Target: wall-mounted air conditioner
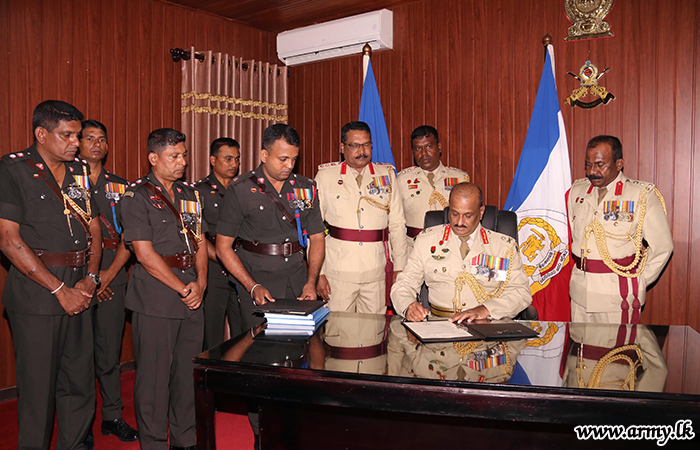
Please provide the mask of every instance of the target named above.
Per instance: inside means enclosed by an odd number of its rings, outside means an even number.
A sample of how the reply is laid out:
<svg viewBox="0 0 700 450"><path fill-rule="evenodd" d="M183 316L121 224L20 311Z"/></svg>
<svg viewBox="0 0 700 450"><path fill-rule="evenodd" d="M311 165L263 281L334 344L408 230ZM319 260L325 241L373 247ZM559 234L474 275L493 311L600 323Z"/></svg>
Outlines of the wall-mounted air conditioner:
<svg viewBox="0 0 700 450"><path fill-rule="evenodd" d="M289 66L339 57L352 54L361 54L363 46L368 42L374 51L393 48L393 13L388 9L381 10L336 20L283 32L277 35L277 50L279 59Z"/></svg>

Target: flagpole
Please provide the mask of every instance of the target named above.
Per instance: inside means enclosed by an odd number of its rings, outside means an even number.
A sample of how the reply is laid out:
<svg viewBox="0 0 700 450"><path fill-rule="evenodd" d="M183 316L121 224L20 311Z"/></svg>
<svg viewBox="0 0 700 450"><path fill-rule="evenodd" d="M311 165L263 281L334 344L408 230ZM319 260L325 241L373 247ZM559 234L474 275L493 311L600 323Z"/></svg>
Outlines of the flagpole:
<svg viewBox="0 0 700 450"><path fill-rule="evenodd" d="M371 46L367 43L366 43L362 50L363 54L363 85L365 80L369 63L371 56L372 50Z"/></svg>

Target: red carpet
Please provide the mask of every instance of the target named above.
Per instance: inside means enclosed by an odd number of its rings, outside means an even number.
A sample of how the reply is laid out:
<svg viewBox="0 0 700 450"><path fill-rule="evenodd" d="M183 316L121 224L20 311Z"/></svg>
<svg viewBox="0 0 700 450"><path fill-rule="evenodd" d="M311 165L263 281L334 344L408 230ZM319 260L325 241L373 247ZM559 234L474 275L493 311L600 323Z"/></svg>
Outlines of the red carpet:
<svg viewBox="0 0 700 450"><path fill-rule="evenodd" d="M242 450L253 449L253 435L246 415L217 413L216 420L217 448L221 449ZM0 449L17 449L17 400L0 403ZM130 443L124 443L112 436L103 436L100 431L101 418L101 398L98 390L97 399L96 419L93 428L96 450L136 450L140 448L138 442ZM122 374L122 390L124 406L123 417L126 422L135 427L134 405L133 392L135 371ZM54 434L51 448L55 448L56 430L54 425Z"/></svg>

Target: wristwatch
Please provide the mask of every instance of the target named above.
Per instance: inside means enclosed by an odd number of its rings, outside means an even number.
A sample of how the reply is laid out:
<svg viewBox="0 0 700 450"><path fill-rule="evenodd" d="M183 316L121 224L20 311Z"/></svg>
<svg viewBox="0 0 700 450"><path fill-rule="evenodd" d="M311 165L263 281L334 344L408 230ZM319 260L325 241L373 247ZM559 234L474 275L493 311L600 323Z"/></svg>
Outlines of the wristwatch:
<svg viewBox="0 0 700 450"><path fill-rule="evenodd" d="M87 273L87 276L91 278L95 284L95 285L99 287L101 284L101 279L99 275L94 273L89 273L91 272Z"/></svg>

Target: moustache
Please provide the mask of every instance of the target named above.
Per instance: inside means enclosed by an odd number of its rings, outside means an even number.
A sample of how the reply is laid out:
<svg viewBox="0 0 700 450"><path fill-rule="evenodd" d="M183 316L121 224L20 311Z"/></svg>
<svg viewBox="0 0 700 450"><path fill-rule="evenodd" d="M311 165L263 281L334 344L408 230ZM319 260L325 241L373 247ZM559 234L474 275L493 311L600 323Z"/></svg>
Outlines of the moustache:
<svg viewBox="0 0 700 450"><path fill-rule="evenodd" d="M364 154L360 154L355 157L355 159L363 159L368 157L368 156Z"/></svg>
<svg viewBox="0 0 700 450"><path fill-rule="evenodd" d="M592 181L593 180L599 180L604 178L601 176L592 175L588 175L587 178Z"/></svg>

